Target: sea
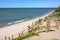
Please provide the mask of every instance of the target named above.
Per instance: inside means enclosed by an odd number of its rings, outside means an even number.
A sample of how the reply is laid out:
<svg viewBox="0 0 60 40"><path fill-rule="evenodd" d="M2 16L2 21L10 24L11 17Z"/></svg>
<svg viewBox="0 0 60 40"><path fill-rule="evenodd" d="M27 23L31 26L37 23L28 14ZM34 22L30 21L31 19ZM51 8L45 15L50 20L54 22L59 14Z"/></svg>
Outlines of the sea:
<svg viewBox="0 0 60 40"><path fill-rule="evenodd" d="M0 27L11 25L17 23L22 22L26 20L34 18L45 15L52 11L56 9L57 8L0 8Z"/></svg>

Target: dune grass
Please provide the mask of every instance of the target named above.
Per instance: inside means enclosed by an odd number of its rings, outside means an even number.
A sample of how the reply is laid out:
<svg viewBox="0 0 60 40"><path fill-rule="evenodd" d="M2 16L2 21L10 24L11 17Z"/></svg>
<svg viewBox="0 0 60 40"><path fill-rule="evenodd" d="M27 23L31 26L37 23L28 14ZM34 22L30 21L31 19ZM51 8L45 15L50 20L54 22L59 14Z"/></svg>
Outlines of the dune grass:
<svg viewBox="0 0 60 40"><path fill-rule="evenodd" d="M34 23L37 25L38 24L41 24L43 19L40 19Z"/></svg>
<svg viewBox="0 0 60 40"><path fill-rule="evenodd" d="M16 38L13 40L21 40L34 36L38 36L39 34L39 32L35 33L37 32L35 31L41 27L37 27L33 29L35 30L32 32L30 32L22 36ZM38 24L42 22L41 21L44 19L40 19L34 23Z"/></svg>
<svg viewBox="0 0 60 40"><path fill-rule="evenodd" d="M39 34L40 33L36 33L36 30L40 28L38 27L34 29L34 31L22 36L16 38L13 40L21 40L34 36L38 36Z"/></svg>
<svg viewBox="0 0 60 40"><path fill-rule="evenodd" d="M16 40L22 40L33 36L38 35L38 33L32 32L33 33L29 33L23 36L21 36L17 38L13 39Z"/></svg>

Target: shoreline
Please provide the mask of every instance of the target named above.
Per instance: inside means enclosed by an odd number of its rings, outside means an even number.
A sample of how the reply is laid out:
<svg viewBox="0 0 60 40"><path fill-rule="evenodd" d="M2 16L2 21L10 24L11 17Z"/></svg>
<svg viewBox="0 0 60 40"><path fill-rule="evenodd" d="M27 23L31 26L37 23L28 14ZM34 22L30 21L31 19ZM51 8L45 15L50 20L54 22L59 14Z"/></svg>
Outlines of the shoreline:
<svg viewBox="0 0 60 40"><path fill-rule="evenodd" d="M21 32L23 29L25 33L27 31L27 27L28 25L32 25L32 23L33 23L38 20L38 19L43 18L47 16L52 13L52 11L48 13L48 14L34 18L24 21L20 23L18 23L4 27L5 28L0 28L0 40L3 40L1 39L5 40L4 39L5 36L10 37L11 37L13 34L14 38L18 37L18 33L22 33Z"/></svg>
<svg viewBox="0 0 60 40"><path fill-rule="evenodd" d="M27 21L32 20L36 18L40 17L42 16L36 16L36 17L24 19L22 20L11 22L6 24L0 25L0 28L4 28L4 27L16 24L21 23Z"/></svg>
<svg viewBox="0 0 60 40"><path fill-rule="evenodd" d="M41 17L47 15L47 14L45 14L41 16L36 16L31 18L23 19L24 20L14 21L14 22L11 22L6 24L2 24L2 25L0 25L0 28L3 28L7 26L14 25L14 24L21 23L25 21L29 21L29 20L32 20L36 18ZM48 13L49 14L49 13Z"/></svg>
<svg viewBox="0 0 60 40"><path fill-rule="evenodd" d="M21 19L23 20L18 20L11 22L6 23L2 24L0 24L0 28L3 28L7 26L13 25L19 23L30 20L43 16L44 16L50 13L51 11L48 12L43 14L44 15L36 16L31 18ZM53 11L53 10L52 9L52 11Z"/></svg>

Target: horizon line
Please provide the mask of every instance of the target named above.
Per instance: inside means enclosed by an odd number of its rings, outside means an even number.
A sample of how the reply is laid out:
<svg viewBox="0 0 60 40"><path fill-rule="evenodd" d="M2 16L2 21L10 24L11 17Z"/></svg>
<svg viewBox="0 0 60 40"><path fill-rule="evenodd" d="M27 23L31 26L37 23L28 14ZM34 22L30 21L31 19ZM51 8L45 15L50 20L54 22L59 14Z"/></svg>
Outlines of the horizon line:
<svg viewBox="0 0 60 40"><path fill-rule="evenodd" d="M56 7L0 7L1 8L58 8Z"/></svg>

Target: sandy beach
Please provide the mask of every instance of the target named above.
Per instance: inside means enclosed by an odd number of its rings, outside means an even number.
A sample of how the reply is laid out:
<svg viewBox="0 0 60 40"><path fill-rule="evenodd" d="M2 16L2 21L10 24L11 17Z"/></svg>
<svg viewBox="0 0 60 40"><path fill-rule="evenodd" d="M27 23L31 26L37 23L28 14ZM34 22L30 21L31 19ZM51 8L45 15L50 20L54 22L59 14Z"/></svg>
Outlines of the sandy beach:
<svg viewBox="0 0 60 40"><path fill-rule="evenodd" d="M38 19L43 18L48 15L44 15L46 16L37 17L37 18L26 21L19 23L8 26L4 27L5 28L0 28L0 40L4 40L5 35L6 37L10 37L10 39L13 34L14 38L18 37L18 33L21 33L22 29L23 30L25 34L27 31L27 27L28 25L32 25L32 23L33 23L38 20Z"/></svg>

